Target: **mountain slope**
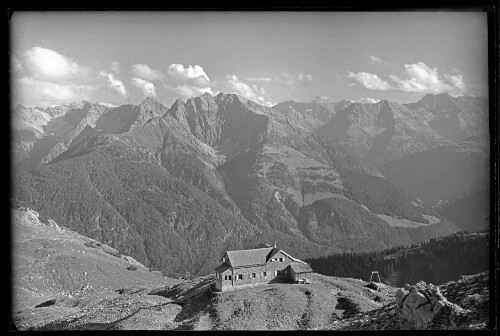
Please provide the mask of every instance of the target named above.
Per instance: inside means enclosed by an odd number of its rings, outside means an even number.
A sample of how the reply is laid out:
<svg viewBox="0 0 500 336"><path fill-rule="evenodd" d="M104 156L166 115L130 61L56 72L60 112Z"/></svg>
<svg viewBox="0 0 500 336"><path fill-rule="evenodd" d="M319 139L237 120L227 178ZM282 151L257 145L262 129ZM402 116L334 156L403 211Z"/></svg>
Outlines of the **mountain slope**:
<svg viewBox="0 0 500 336"><path fill-rule="evenodd" d="M129 256L123 255L111 247L60 226L53 221L41 218L37 212L30 209L21 207L13 210L12 230L13 234L13 311L37 305L51 299L64 297L68 298L81 292L112 291L120 288L138 286L159 286L179 282L173 279L166 278L159 272L152 272L144 266Z"/></svg>
<svg viewBox="0 0 500 336"><path fill-rule="evenodd" d="M78 142L89 131L90 127L94 127L97 119L110 109L102 105L89 103L85 101L80 104L76 104L65 105L56 110L52 109L51 119L49 119L45 125L41 125L43 132L40 132L40 136L31 144L29 155L19 156L14 155L14 169L17 171L31 170L49 162L58 155L66 150L73 144ZM16 141L25 141L23 138ZM40 112L48 115L48 113ZM81 132L84 135L80 136Z"/></svg>
<svg viewBox="0 0 500 336"><path fill-rule="evenodd" d="M438 132L442 137L452 141L458 141L471 136L488 132L488 102L487 98L482 97L460 96L455 98L446 93L435 95L427 95L416 103L405 104L407 107L421 112L429 112L432 114L431 118L428 122L428 125Z"/></svg>
<svg viewBox="0 0 500 336"><path fill-rule="evenodd" d="M451 220L463 230L473 232L488 229L490 221L490 188L487 187L469 195L464 198L457 201L448 203L438 210L441 215Z"/></svg>
<svg viewBox="0 0 500 336"><path fill-rule="evenodd" d="M380 163L389 161L407 154L427 149L446 142L436 131L426 125L422 113L418 113L400 104L384 100L374 104L367 104L355 103L340 111L326 124L316 131L317 135L334 139L353 152L372 163Z"/></svg>
<svg viewBox="0 0 500 336"><path fill-rule="evenodd" d="M418 102L404 105L384 100L374 104L365 104L355 103L336 113L331 120L316 131L317 135L334 139L354 153L375 164L382 164L406 155L464 139L470 136L488 132L488 107L486 98L459 97L455 98L446 94L427 95Z"/></svg>
<svg viewBox="0 0 500 336"><path fill-rule="evenodd" d="M352 102L345 100L334 102L330 100L317 97L308 103L296 102L291 100L276 104L271 108L289 114L300 114L303 119L302 123L306 126L303 128L307 131L314 131L329 121L334 114L339 111L352 104Z"/></svg>
<svg viewBox="0 0 500 336"><path fill-rule="evenodd" d="M259 231L242 218L228 212L209 197L197 189L174 178L155 163L151 163L148 156L143 157L131 146L127 146L119 137L99 135L90 138L80 145L82 151L81 155L46 166L32 172L17 175L14 182L16 187L14 199L29 203L31 207L76 231L103 242L133 256L141 262L170 273L189 271L196 274L210 271L217 263L221 249L241 247L241 239Z"/></svg>
<svg viewBox="0 0 500 336"><path fill-rule="evenodd" d="M277 238L283 249L299 258L313 257L346 250L349 239L365 251L425 240L431 237L455 232L457 228L382 177L377 168L367 164L331 139L322 138L305 132L299 117L259 105L236 95L221 93L214 97L208 94L184 102L178 101L169 109L149 98L138 107L124 106L110 109L77 136L70 147L41 168L15 175L13 198L85 235L102 241L133 256L146 265L151 265L170 274L184 273L207 274L215 267L221 254L227 249L252 247L264 241ZM337 234L320 238L311 234L314 224L313 214L322 220L323 229ZM343 215L338 218L323 217L332 205ZM342 229L346 222L354 225L351 231Z"/></svg>
<svg viewBox="0 0 500 336"><path fill-rule="evenodd" d="M378 166L385 177L406 191L415 195L426 204L430 206L441 206L464 198L484 188L489 186L489 137L483 134L471 137L454 144L441 146L421 152L412 154Z"/></svg>

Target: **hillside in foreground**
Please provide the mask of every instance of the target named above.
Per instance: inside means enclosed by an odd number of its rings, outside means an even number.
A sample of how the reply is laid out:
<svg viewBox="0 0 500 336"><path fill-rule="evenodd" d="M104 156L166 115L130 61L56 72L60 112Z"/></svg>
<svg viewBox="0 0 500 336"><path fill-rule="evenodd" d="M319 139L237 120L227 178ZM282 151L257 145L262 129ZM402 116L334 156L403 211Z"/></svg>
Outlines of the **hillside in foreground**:
<svg viewBox="0 0 500 336"><path fill-rule="evenodd" d="M71 300L57 301L45 307L26 309L16 313L14 321L20 330L304 330L352 330L409 329L395 308L398 289L380 283L374 288L366 287L367 283L357 279L329 277L313 273L312 284L271 284L221 293L213 292L214 276L206 276L172 286L165 286L150 290L143 288L126 289L105 295L92 294ZM467 276L440 286L442 301L445 305L459 311L459 315L446 316L447 309L435 315L435 321L431 325L438 329L486 329L488 324L488 272L472 276Z"/></svg>
<svg viewBox="0 0 500 336"><path fill-rule="evenodd" d="M167 278L159 271L152 271L134 259L100 242L81 235L66 228L61 227L53 221L41 218L37 212L27 208L18 208L13 210L12 216L13 248L13 281L13 311L35 306L52 299L65 300L91 293L112 292L117 289L136 286L157 286L178 283L178 280Z"/></svg>

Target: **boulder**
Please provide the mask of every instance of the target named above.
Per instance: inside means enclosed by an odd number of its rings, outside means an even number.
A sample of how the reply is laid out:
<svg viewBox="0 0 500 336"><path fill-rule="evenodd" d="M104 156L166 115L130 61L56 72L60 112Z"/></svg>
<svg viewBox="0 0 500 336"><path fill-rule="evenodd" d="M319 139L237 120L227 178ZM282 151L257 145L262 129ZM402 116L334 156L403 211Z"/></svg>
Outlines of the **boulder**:
<svg viewBox="0 0 500 336"><path fill-rule="evenodd" d="M407 284L404 288L400 288L396 294L396 313L403 322L406 328L411 329L455 329L456 325L455 321L458 316L463 314L464 310L459 306L448 301L440 292L437 286L421 281L413 286ZM439 319L439 325L436 323Z"/></svg>

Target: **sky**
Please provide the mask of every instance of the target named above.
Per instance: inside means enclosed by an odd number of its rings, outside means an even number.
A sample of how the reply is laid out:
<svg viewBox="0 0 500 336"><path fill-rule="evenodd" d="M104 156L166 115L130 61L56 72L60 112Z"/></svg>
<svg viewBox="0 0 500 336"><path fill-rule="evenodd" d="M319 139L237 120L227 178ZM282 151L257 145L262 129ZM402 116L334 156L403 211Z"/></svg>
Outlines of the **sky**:
<svg viewBox="0 0 500 336"><path fill-rule="evenodd" d="M149 96L169 106L178 98L185 100L205 93L232 92L264 105L270 106L288 100L309 102L316 97L326 97L336 100L347 99L355 101L385 99L402 103L415 102L425 95L447 92L453 95L487 95L487 31L486 14L481 12L146 12L14 12L10 23L11 99L13 105L48 106L84 100L112 105L137 104Z"/></svg>

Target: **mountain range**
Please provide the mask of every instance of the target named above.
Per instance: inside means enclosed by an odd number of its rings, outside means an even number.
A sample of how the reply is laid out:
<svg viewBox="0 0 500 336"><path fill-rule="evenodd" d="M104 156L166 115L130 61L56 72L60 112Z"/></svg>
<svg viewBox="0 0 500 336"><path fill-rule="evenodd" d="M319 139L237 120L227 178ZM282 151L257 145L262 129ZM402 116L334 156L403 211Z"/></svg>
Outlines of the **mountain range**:
<svg viewBox="0 0 500 336"><path fill-rule="evenodd" d="M276 239L281 248L301 258L310 258L345 251L375 251L402 244L410 244L453 233L461 229L431 207L435 198L450 200L462 199L475 192L476 188L457 188L444 195L429 195L402 182L408 177L418 175L418 171L398 170L396 161L442 148L452 152L467 152L458 162L469 162L470 152L481 151L483 165L487 165L487 146L465 145L487 130L487 100L471 97L427 96L415 104L404 105L387 101L372 103L334 102L320 97L309 103L284 102L270 108L260 105L235 94L218 93L215 97L207 93L199 97L175 101L170 108L148 97L139 105L108 106L86 101L42 109L17 106L13 112L13 161L14 167L12 201L32 209L66 227L129 254L143 264L176 276L188 271L194 274L210 274L225 250L247 248ZM442 120L459 120L449 127ZM472 178L458 183L478 183Z"/></svg>

